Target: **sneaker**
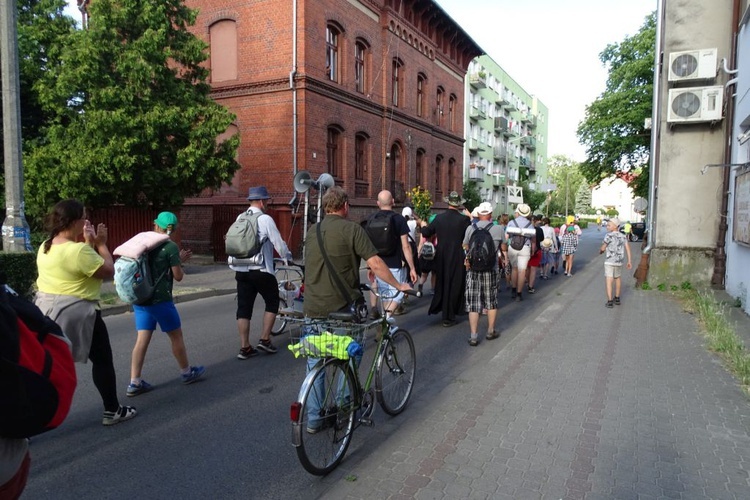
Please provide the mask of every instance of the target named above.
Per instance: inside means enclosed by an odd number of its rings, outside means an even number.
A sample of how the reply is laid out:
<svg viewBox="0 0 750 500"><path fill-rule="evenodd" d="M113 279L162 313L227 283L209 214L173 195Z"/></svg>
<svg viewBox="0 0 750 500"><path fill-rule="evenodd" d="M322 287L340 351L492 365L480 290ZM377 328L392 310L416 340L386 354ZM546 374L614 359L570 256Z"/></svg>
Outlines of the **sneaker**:
<svg viewBox="0 0 750 500"><path fill-rule="evenodd" d="M536 288L530 287L528 289L528 293L530 294L534 294L536 290L534 289Z"/></svg>
<svg viewBox="0 0 750 500"><path fill-rule="evenodd" d="M131 397L151 391L153 388L153 386L145 381L146 380L141 380L140 384L137 385L132 383L128 385L126 393L127 397Z"/></svg>
<svg viewBox="0 0 750 500"><path fill-rule="evenodd" d="M615 305L619 305L621 304L620 297L615 297L614 299L614 303Z"/></svg>
<svg viewBox="0 0 750 500"><path fill-rule="evenodd" d="M260 340L257 346L257 349L265 352L269 354L274 354L277 352L277 348L271 343L270 339L268 340Z"/></svg>
<svg viewBox="0 0 750 500"><path fill-rule="evenodd" d="M517 297L517 292L515 288L512 288L511 291L511 298L514 299Z"/></svg>
<svg viewBox="0 0 750 500"><path fill-rule="evenodd" d="M494 332L489 332L487 333L485 338L488 340L493 340L499 338L500 334L499 332L493 331Z"/></svg>
<svg viewBox="0 0 750 500"><path fill-rule="evenodd" d="M606 307L609 308L613 308L613 302L614 301L610 300L606 302Z"/></svg>
<svg viewBox="0 0 750 500"><path fill-rule="evenodd" d="M202 377L205 372L205 368L202 366L190 366L190 372L181 376L183 384L187 385L197 381L198 379Z"/></svg>
<svg viewBox="0 0 750 500"><path fill-rule="evenodd" d="M476 338L470 338L469 342L468 342L470 346L475 347L473 346L478 346L478 339Z"/></svg>
<svg viewBox="0 0 750 500"><path fill-rule="evenodd" d="M306 429L307 433L310 434L315 434L323 430L323 426L321 425L319 426L308 426Z"/></svg>
<svg viewBox="0 0 750 500"><path fill-rule="evenodd" d="M243 360L256 356L259 352L254 348L252 346L248 346L248 347L241 348L237 356L238 359Z"/></svg>
<svg viewBox="0 0 750 500"><path fill-rule="evenodd" d="M103 414L103 418L102 422L104 426L109 426L117 424L133 418L138 414L135 408L130 406L119 406L118 410L114 411L105 411Z"/></svg>

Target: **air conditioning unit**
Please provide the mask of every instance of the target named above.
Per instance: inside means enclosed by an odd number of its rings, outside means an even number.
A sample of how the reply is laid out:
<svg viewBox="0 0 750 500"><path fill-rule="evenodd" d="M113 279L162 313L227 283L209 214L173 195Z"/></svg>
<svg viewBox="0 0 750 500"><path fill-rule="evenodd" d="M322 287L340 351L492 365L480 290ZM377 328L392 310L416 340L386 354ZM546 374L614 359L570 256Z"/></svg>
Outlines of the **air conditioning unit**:
<svg viewBox="0 0 750 500"><path fill-rule="evenodd" d="M669 68L668 81L675 82L712 79L716 77L717 73L717 48L711 48L669 53Z"/></svg>
<svg viewBox="0 0 750 500"><path fill-rule="evenodd" d="M669 101L667 123L673 123L708 122L722 119L723 103L723 86L710 86L706 87L674 88L669 90L668 97Z"/></svg>

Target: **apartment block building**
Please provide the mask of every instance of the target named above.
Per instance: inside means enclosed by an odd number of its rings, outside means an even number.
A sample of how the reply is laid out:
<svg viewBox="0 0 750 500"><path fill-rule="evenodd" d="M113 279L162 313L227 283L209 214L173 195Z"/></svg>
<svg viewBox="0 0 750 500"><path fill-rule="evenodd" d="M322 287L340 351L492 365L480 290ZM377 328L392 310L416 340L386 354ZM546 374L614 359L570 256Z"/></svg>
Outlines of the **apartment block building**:
<svg viewBox="0 0 750 500"><path fill-rule="evenodd" d="M526 91L488 55L480 55L470 63L465 85L466 144L464 149L465 179L477 181L482 199L497 205L496 214L510 211L514 205L521 202L523 194L518 184L520 180L527 181L531 189L544 189L547 184L547 139L548 109L540 100Z"/></svg>
<svg viewBox="0 0 750 500"><path fill-rule="evenodd" d="M242 202L249 186L266 185L274 198L271 204L280 226L289 227L301 217L290 206L296 197L292 181L297 172L308 171L314 180L326 172L349 193L354 220L375 209L374 201L380 189L391 189L399 203L407 202L406 193L417 184L429 190L440 207L443 197L452 190L461 190L463 180L464 104L464 78L470 61L483 51L433 0L186 0L189 7L200 10L193 32L210 44L211 85L214 99L235 113L236 120L227 134L240 134L239 162L243 166L229 185L187 201L185 208ZM191 240L207 240L196 222Z"/></svg>

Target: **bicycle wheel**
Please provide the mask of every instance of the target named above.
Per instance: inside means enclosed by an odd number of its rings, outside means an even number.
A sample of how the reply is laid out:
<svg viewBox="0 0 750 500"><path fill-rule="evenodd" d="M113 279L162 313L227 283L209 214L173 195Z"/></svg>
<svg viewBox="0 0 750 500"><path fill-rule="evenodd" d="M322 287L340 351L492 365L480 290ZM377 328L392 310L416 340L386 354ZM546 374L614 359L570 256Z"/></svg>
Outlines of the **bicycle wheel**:
<svg viewBox="0 0 750 500"><path fill-rule="evenodd" d="M416 366L415 348L410 334L405 329L397 329L385 342L382 353L378 362L375 381L377 397L382 409L390 415L396 415L402 412L406 406L413 388Z"/></svg>
<svg viewBox="0 0 750 500"><path fill-rule="evenodd" d="M316 367L306 381L307 386L302 396L297 431L299 444L296 449L300 462L307 471L316 475L325 475L336 467L342 459L350 443L354 427L355 417L355 380L347 362L336 360L329 360Z"/></svg>
<svg viewBox="0 0 750 500"><path fill-rule="evenodd" d="M281 334L284 330L287 323L287 319L285 315L277 314L276 318L272 326L271 334L275 336ZM280 298L279 306L279 310L287 308L287 304L286 300Z"/></svg>

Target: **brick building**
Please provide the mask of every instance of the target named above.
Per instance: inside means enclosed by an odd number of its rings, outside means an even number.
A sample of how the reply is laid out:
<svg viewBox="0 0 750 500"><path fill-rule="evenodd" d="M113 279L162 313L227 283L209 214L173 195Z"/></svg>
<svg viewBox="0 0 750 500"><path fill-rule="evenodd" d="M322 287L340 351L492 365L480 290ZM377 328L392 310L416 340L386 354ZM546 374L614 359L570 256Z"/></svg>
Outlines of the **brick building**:
<svg viewBox="0 0 750 500"><path fill-rule="evenodd" d="M293 188L293 176L300 171L308 171L314 180L327 171L350 194L353 219L359 219L375 207L374 199L380 189L389 188L402 204L407 191L418 184L428 189L438 203L450 190L462 190L464 126L464 78L470 61L483 51L433 0L187 0L187 5L200 11L193 32L210 44L211 83L214 98L237 115L227 134L240 134L239 162L242 166L230 185L186 201L182 211L184 240L200 253L210 253L211 230L216 231L215 207L222 205L243 205L249 186L266 185L274 198L271 205L282 234L293 242L292 248L299 249L303 210ZM311 213L315 207L313 191Z"/></svg>

